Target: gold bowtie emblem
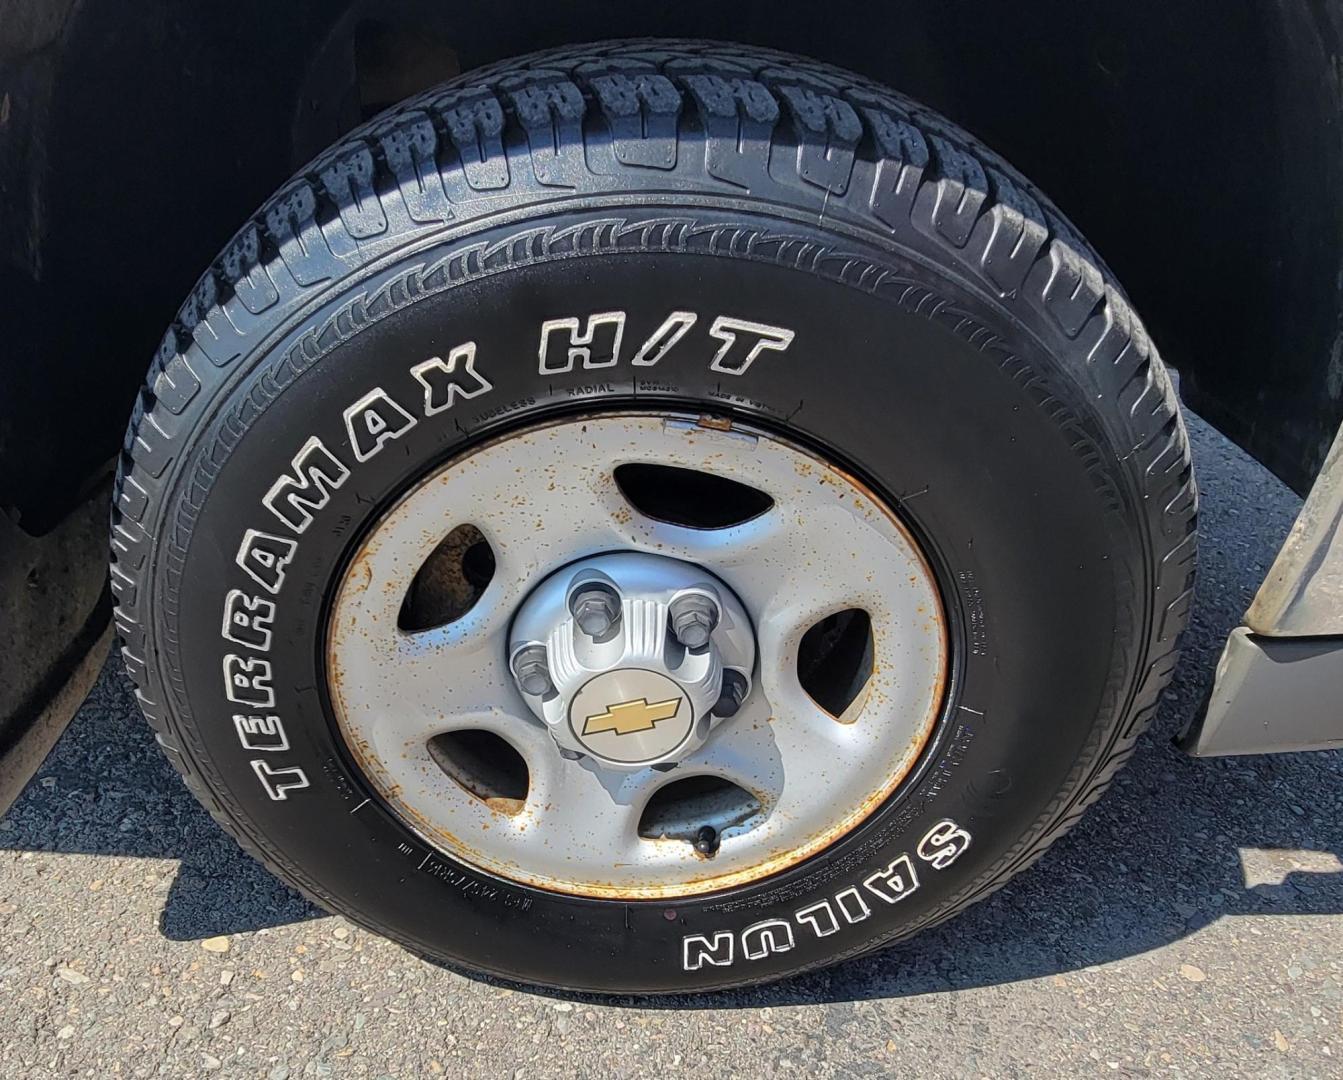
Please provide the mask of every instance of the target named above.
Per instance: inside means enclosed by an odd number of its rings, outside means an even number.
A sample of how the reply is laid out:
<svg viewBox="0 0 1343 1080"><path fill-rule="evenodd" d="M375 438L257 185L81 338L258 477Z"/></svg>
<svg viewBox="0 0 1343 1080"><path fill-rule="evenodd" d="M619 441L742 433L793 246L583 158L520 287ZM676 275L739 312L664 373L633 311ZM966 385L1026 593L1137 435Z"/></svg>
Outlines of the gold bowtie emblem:
<svg viewBox="0 0 1343 1080"><path fill-rule="evenodd" d="M605 712L592 715L586 718L582 734L587 736L611 731L618 735L623 735L652 730L658 722L675 717L682 699L678 697L650 704L644 697L609 706Z"/></svg>

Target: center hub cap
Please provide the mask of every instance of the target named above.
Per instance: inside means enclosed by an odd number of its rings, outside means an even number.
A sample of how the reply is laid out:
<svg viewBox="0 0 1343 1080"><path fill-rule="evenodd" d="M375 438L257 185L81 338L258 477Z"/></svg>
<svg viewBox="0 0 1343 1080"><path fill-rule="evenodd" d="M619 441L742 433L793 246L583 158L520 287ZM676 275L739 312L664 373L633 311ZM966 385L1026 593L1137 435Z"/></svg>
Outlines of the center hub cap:
<svg viewBox="0 0 1343 1080"><path fill-rule="evenodd" d="M672 765L701 745L715 724L736 713L749 693L755 658L754 634L742 604L719 579L688 562L631 551L600 556L567 567L543 581L521 605L510 632L510 668L527 705L545 723L562 754L589 757L606 767L625 770Z"/></svg>
<svg viewBox="0 0 1343 1080"><path fill-rule="evenodd" d="M598 675L583 686L569 704L569 727L578 742L594 756L604 761L632 765L642 765L663 760L680 748L692 734L695 724L694 710L678 684L662 673L638 669L622 669Z"/></svg>

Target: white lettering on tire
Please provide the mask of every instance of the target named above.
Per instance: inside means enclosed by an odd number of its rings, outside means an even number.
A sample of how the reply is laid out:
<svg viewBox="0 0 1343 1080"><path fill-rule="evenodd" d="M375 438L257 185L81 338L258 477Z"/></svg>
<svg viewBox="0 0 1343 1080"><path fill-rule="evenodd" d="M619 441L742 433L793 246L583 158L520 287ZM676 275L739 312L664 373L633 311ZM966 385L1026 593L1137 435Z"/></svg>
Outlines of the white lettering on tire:
<svg viewBox="0 0 1343 1080"><path fill-rule="evenodd" d="M287 565L292 561L297 548L296 541L249 528L245 533L235 560L251 579L272 595L278 594L283 584Z"/></svg>
<svg viewBox="0 0 1343 1080"><path fill-rule="evenodd" d="M619 362L626 317L622 310L589 315L582 330L577 316L544 321L541 328L538 373L543 376L573 371L576 365L584 369L596 369L616 366Z"/></svg>
<svg viewBox="0 0 1343 1080"><path fill-rule="evenodd" d="M670 314L659 327L641 346L631 361L632 366L653 366L676 346L697 321L697 314L685 311L675 311Z"/></svg>
<svg viewBox="0 0 1343 1080"><path fill-rule="evenodd" d="M431 417L452 407L457 398L471 399L492 389L492 384L475 370L476 342L467 342L451 350L446 361L436 356L411 368L411 374L424 388L423 411L425 417Z"/></svg>
<svg viewBox="0 0 1343 1080"><path fill-rule="evenodd" d="M920 883L912 862L908 854L902 854L884 869L876 872L864 879L863 886L871 893L891 905L907 898L919 887Z"/></svg>
<svg viewBox="0 0 1343 1080"><path fill-rule="evenodd" d="M262 503L284 524L300 535L311 523L314 513L321 510L329 501L332 491L342 486L349 475L349 469L328 450L320 438L313 436L308 439L291 461L292 473L280 475L263 498Z"/></svg>
<svg viewBox="0 0 1343 1080"><path fill-rule="evenodd" d="M791 923L781 919L772 919L753 924L741 933L742 954L748 959L760 959L772 953L780 953L790 951L794 946L794 938Z"/></svg>
<svg viewBox="0 0 1343 1080"><path fill-rule="evenodd" d="M275 606L273 602L246 594L241 590L233 589L225 597L222 636L227 640L260 652L269 652L272 636L271 626L275 615Z"/></svg>
<svg viewBox="0 0 1343 1080"><path fill-rule="evenodd" d="M970 834L950 819L944 819L932 827L921 840L916 850L919 857L939 870L951 865L970 844L971 840Z"/></svg>
<svg viewBox="0 0 1343 1080"><path fill-rule="evenodd" d="M286 801L289 792L306 788L310 786L307 776L300 767L290 766L275 768L263 759L254 759L249 763L272 801Z"/></svg>
<svg viewBox="0 0 1343 1080"><path fill-rule="evenodd" d="M280 718L274 715L233 715L233 721L242 748L252 751L283 752L289 749L288 738Z"/></svg>
<svg viewBox="0 0 1343 1080"><path fill-rule="evenodd" d="M682 936L682 968L688 972L697 971L706 963L716 966L731 966L740 957L755 961L796 947L793 923L817 938L826 938L870 917L871 907L863 892L892 905L912 895L921 886L913 860L907 851L893 858L885 868L863 875L860 887L852 884L832 895L794 911L788 919L776 918L754 923L738 934L724 930ZM970 833L951 819L944 819L928 829L915 848L918 857L937 871L946 870L971 845Z"/></svg>
<svg viewBox="0 0 1343 1080"><path fill-rule="evenodd" d="M711 371L743 376L763 351L785 351L793 341L795 333L791 330L720 315L710 327L709 335L722 343L709 366Z"/></svg>
<svg viewBox="0 0 1343 1080"><path fill-rule="evenodd" d="M222 661L226 696L230 702L260 709L269 709L274 706L273 675L270 662L264 659L227 654Z"/></svg>
<svg viewBox="0 0 1343 1080"><path fill-rule="evenodd" d="M260 502L293 536L257 529L247 529L234 559L240 569L270 597L279 597L302 535L351 475L351 468L316 435L309 436L290 460L290 469L274 479ZM366 463L420 422L493 390L494 384L477 369L477 343L469 340L449 350L446 360L436 355L410 366L409 373L423 391L418 415L381 386L373 387L343 410L344 431L355 463ZM545 376L619 366L628 315L613 310L543 321L539 333L538 372ZM245 711L229 711L240 746L246 752L285 753L291 748L281 717L274 714L274 674L269 660L229 652L223 658L225 697ZM792 330L720 314L707 332L718 344L708 368L723 375L743 375L764 351L785 351L796 336ZM277 602L233 587L225 595L220 635L228 645L269 654L277 612ZM649 368L663 361L700 322L697 313L673 309L641 345L629 364ZM709 938L693 935L685 940L683 963L690 971L704 963L723 965L734 963L738 939L724 931ZM793 926L785 920L768 920L751 928L741 942L741 952L751 958L794 948ZM249 762L271 800L284 801L290 792L311 786L303 769L256 759ZM806 922L817 935L836 932L840 923L827 903L808 909ZM871 913L854 889L835 900L849 924ZM931 840L926 857L939 868L955 856L951 837ZM908 890L917 887L910 865Z"/></svg>
<svg viewBox="0 0 1343 1080"><path fill-rule="evenodd" d="M711 940L703 935L689 935L683 938L683 969L687 971L696 971L705 963L717 966L729 966L734 962L735 938L732 933L725 931L715 932Z"/></svg>
<svg viewBox="0 0 1343 1080"><path fill-rule="evenodd" d="M381 388L375 388L346 409L343 415L347 433L353 453L358 461L364 462L370 459L390 440L401 436L418 422L416 418L394 400Z"/></svg>

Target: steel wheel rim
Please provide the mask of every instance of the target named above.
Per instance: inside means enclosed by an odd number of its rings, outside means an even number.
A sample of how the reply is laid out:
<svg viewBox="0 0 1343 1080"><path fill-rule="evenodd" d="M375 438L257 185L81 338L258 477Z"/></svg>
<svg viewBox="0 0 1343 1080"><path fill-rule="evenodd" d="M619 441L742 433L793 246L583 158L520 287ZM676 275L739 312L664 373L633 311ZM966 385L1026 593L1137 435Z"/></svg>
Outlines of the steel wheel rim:
<svg viewBox="0 0 1343 1080"><path fill-rule="evenodd" d="M949 637L934 574L908 529L862 482L802 448L756 429L705 427L691 418L630 412L542 424L482 445L427 475L374 523L344 573L331 608L326 649L329 693L340 734L374 790L403 822L437 849L490 874L549 891L607 899L673 899L756 882L819 853L868 818L908 777L934 732L949 669ZM755 624L758 641L755 688L740 710L672 772L615 773L562 757L544 726L530 713L507 668L506 641L512 616L534 588L559 567L612 550L654 553L701 566L735 590ZM617 465L657 464L735 479L769 495L774 505L762 515L724 529L693 529L648 517L630 503L613 478ZM495 553L495 574L471 610L446 626L411 632L397 629L398 612L412 577L449 530L468 523L479 529ZM854 707L839 720L802 689L796 661L804 633L828 614L863 609L871 617L872 673ZM720 848L707 859L683 839L640 836L637 828L652 796L671 782L698 776L729 780L759 799L761 813L722 831ZM527 765L528 793L516 806L482 798L449 775L428 749L430 738L459 731L483 731L503 739Z"/></svg>

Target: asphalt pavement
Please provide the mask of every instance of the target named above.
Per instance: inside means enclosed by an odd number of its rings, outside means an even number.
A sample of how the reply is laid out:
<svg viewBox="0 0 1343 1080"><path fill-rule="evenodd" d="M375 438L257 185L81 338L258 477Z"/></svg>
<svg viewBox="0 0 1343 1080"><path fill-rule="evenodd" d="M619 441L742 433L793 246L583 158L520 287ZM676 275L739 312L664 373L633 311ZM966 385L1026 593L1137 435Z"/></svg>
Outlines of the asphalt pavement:
<svg viewBox="0 0 1343 1080"><path fill-rule="evenodd" d="M1178 1075L1343 1076L1343 753L1190 761L1170 745L1205 693L1222 639L1243 611L1297 511L1299 500L1222 438L1191 418L1203 502L1201 579L1185 655L1158 719L1110 793L1041 862L986 902L914 941L828 971L753 991L690 999L612 1002L515 991L446 971L310 905L255 864L201 810L159 753L118 670L112 664L38 776L0 824L0 1077L59 1076L433 1077L660 1076L871 1076Z"/></svg>

